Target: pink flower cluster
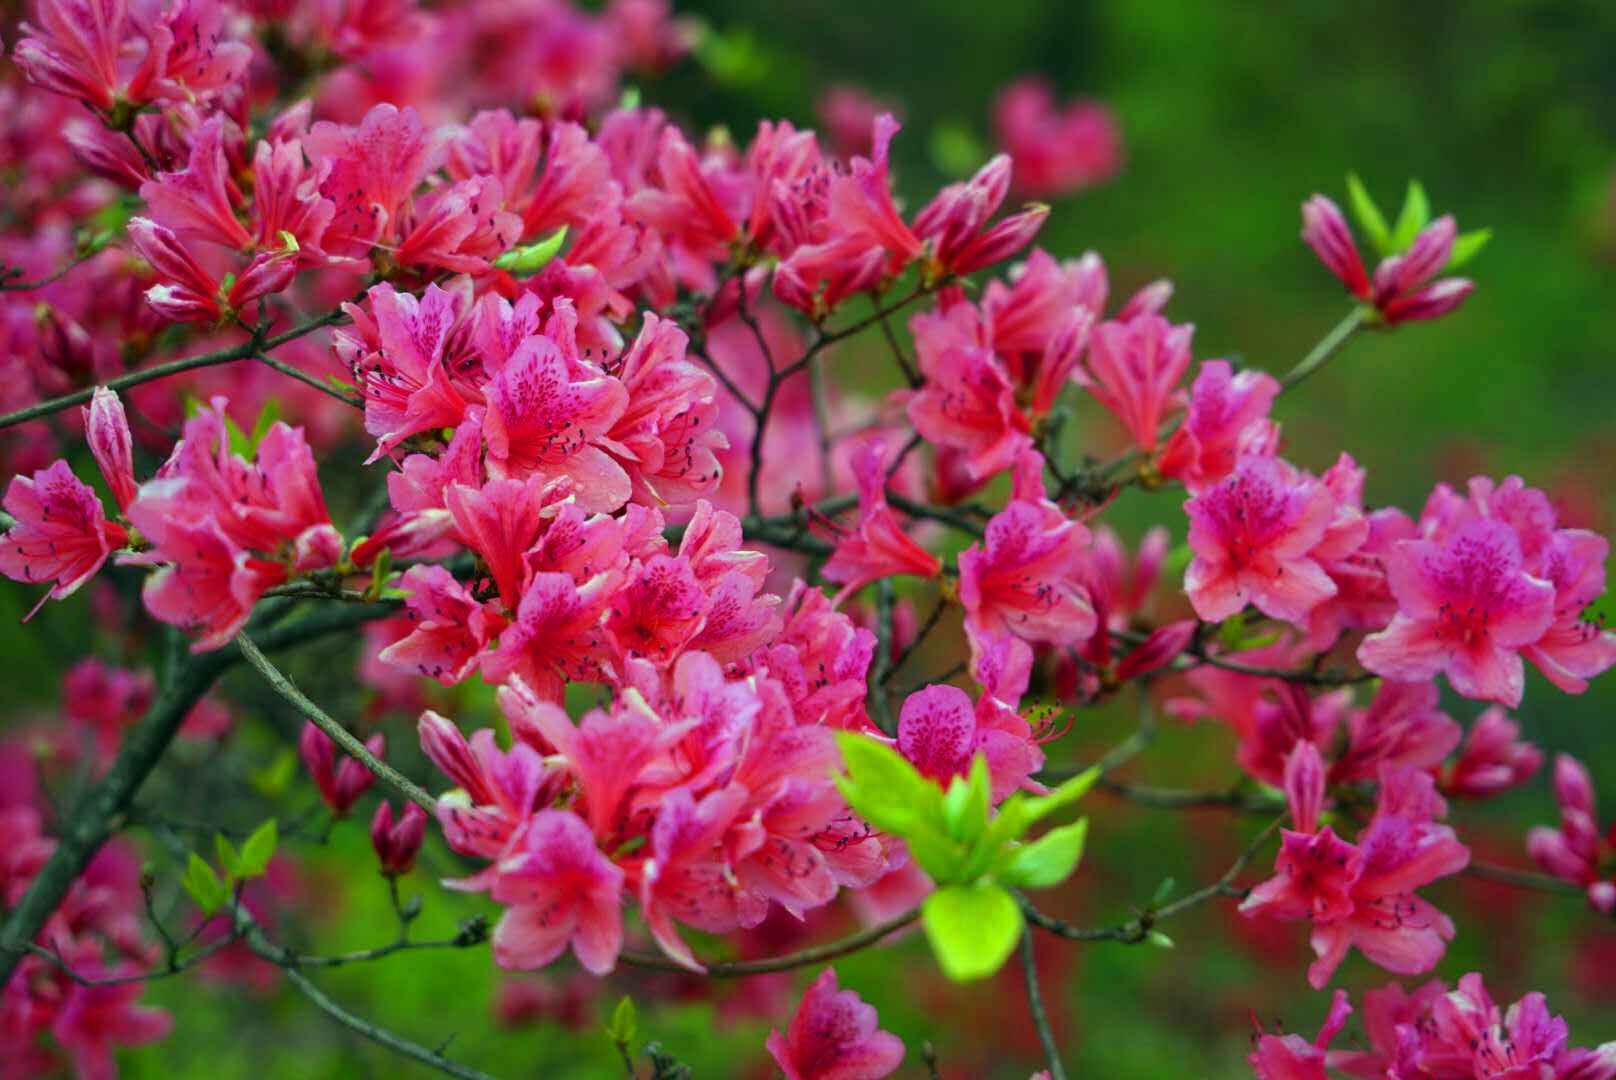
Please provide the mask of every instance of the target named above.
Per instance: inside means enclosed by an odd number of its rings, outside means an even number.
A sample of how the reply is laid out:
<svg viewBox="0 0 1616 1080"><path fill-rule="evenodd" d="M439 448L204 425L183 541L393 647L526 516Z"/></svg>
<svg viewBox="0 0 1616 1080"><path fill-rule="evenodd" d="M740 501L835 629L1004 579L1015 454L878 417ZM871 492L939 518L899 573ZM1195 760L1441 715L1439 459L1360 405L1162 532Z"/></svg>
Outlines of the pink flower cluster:
<svg viewBox="0 0 1616 1080"><path fill-rule="evenodd" d="M1408 766L1389 763L1380 766L1378 803L1371 821L1353 843L1319 821L1326 797L1326 767L1316 744L1300 740L1285 761L1284 786L1294 828L1284 831L1274 876L1253 889L1241 906L1242 914L1311 922L1311 944L1318 959L1308 970L1309 983L1319 989L1327 984L1351 947L1379 965L1400 975L1428 972L1442 956L1455 931L1452 920L1414 892L1417 888L1464 869L1470 853L1450 828L1435 821L1447 812L1430 776Z"/></svg>
<svg viewBox="0 0 1616 1080"><path fill-rule="evenodd" d="M1616 839L1616 822L1601 836L1592 780L1585 766L1573 757L1562 754L1556 758L1554 774L1554 790L1561 814L1560 829L1532 828L1527 837L1527 849L1532 858L1548 873L1585 889L1590 906L1606 915L1616 912Z"/></svg>
<svg viewBox="0 0 1616 1080"><path fill-rule="evenodd" d="M139 981L110 985L85 985L71 977L53 958L29 952L0 990L0 1060L17 1076L45 1076L63 1069L62 1051L78 1076L99 1078L116 1076L114 1048L164 1039L173 1026L169 1013L138 1004L145 986ZM158 960L158 948L143 940L138 857L132 849L116 839L98 854L52 914L39 937L73 973L87 980L113 979L149 969ZM0 906L9 909L19 903L57 843L45 830L44 806L31 786L34 764L20 744L0 743Z"/></svg>
<svg viewBox="0 0 1616 1080"><path fill-rule="evenodd" d="M1478 973L1462 976L1454 990L1435 980L1410 992L1395 983L1363 995L1363 1018L1369 1045L1367 1050L1329 1050L1353 1010L1345 991L1336 991L1326 1021L1312 1042L1299 1035L1256 1034L1249 1061L1258 1080L1324 1080L1335 1071L1361 1080L1609 1080L1616 1075L1616 1041L1591 1049L1571 1046L1566 1020L1550 1013L1542 993L1530 993L1503 1010L1494 1002Z"/></svg>
<svg viewBox="0 0 1616 1080"><path fill-rule="evenodd" d="M1058 106L1053 89L1042 78L1032 77L1017 80L1000 91L994 103L994 127L1000 145L1017 164L1016 188L1031 197L1060 198L1111 179L1122 168L1123 150L1117 122L1110 108L1093 100L1079 100Z"/></svg>

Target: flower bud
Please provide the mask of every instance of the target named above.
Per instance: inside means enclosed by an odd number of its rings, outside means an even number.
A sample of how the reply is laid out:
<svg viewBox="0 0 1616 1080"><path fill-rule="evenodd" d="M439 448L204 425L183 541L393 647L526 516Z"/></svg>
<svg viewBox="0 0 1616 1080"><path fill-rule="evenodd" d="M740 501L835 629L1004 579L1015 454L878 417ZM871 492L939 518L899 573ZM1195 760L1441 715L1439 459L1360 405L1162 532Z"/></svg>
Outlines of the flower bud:
<svg viewBox="0 0 1616 1080"><path fill-rule="evenodd" d="M408 803L395 824L390 803L383 799L377 807L371 823L371 839L380 863L381 871L386 877L398 876L409 872L424 838L426 815L416 803Z"/></svg>

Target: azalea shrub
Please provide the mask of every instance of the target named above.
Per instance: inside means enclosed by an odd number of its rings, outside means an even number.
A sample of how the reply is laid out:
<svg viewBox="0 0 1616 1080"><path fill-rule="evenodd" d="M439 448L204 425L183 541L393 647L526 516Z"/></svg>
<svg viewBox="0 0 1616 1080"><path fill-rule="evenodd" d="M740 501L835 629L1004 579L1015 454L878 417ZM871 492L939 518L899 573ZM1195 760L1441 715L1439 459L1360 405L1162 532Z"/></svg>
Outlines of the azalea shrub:
<svg viewBox="0 0 1616 1080"><path fill-rule="evenodd" d="M489 1000L489 1028L542 1017L634 1077L691 1076L707 1027L748 1009L767 1025L731 1073L844 1080L1031 1071L992 1026L1031 1031L1044 1077L1083 1074L1059 991L1064 956L1111 949L1132 963L1203 947L1180 920L1220 908L1223 931L1281 967L1313 1039L1259 1019L1246 1061L1262 1080L1611 1080L1616 1029L1575 1031L1513 971L1447 971L1453 943L1490 933L1485 915L1449 909L1439 884L1471 879L1552 898L1563 921L1616 914L1616 832L1601 821L1589 769L1515 715L1584 691L1616 662L1616 635L1599 619L1609 542L1538 480L1500 467L1401 506L1372 504L1352 445L1319 459L1292 450L1284 413L1393 336L1445 334L1487 284L1487 231L1440 212L1417 181L1385 209L1355 176L1336 195L1301 192L1297 258L1340 283L1340 319L1290 366L1204 355L1169 280L1117 290L1103 254L1040 246L1052 201L1115 179L1126 135L1109 108L1025 76L981 106L1000 151L911 202L894 177L902 105L843 84L821 99L821 132L776 116L743 133L699 132L653 102L659 72L694 67L719 83L759 62L747 40L645 0L533 4L38 0L4 28L6 208L0 220L5 574L39 628L59 604L89 612L52 650L63 669L55 713L6 725L0 754L0 1074L108 1076L185 1035L187 994L279 995L416 1068L486 1078L519 1030L452 1042L425 1016L389 1017L389 989L411 978ZM1116 913L1085 905L1084 850L1124 804L1218 811L1210 855ZM914 1017L935 987L983 1002L982 1061L951 1064ZM1192 725L1215 732L1217 788L1166 787L1152 775L1158 733ZM1549 772L1556 805L1502 843L1484 803ZM337 896L364 891L371 915L336 928ZM902 964L902 985L861 982L871 960ZM1360 994L1340 988L1344 964L1381 982ZM1131 718L1101 741L1094 717Z"/></svg>

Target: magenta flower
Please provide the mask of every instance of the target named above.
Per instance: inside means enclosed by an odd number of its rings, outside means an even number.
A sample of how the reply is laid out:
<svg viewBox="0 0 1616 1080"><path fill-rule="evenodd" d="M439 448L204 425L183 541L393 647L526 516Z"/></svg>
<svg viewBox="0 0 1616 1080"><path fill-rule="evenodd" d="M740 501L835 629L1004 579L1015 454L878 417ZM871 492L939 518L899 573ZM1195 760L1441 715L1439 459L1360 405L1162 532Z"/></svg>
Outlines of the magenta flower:
<svg viewBox="0 0 1616 1080"><path fill-rule="evenodd" d="M466 679L476 666L493 628L481 604L441 565L415 565L405 572L399 586L409 592L406 610L412 631L381 651L380 661L437 680L444 685L453 685Z"/></svg>
<svg viewBox="0 0 1616 1080"><path fill-rule="evenodd" d="M901 708L897 736L898 750L923 774L946 786L953 777L967 775L973 758L981 752L987 759L994 798L1001 799L1028 783L1029 776L1043 766L1044 756L1032 739L1029 726L1011 708L1000 706L990 694L974 706L965 691L948 684L936 684L910 694Z"/></svg>
<svg viewBox="0 0 1616 1080"><path fill-rule="evenodd" d="M114 1080L118 1074L113 1047L141 1045L166 1038L173 1028L173 1019L168 1012L136 1004L145 989L139 980L120 984L87 986L68 981L48 1027L52 1035L70 1054L76 1074L88 1080ZM136 965L118 964L109 967L100 957L100 947L86 943L70 951L66 960L78 974L91 981L138 974Z"/></svg>
<svg viewBox="0 0 1616 1080"><path fill-rule="evenodd" d="M492 941L496 964L509 970L528 970L546 966L570 945L581 966L597 976L611 972L622 944L622 916L619 908L625 874L598 849L589 828L574 813L556 810L539 810L530 821L521 850L502 861L491 894L494 900L509 906L494 930Z"/></svg>
<svg viewBox="0 0 1616 1080"><path fill-rule="evenodd" d="M859 486L859 520L856 528L836 538L836 549L821 571L824 579L844 585L836 597L837 604L868 583L892 576L906 574L927 578L935 577L941 568L940 561L908 535L887 502L886 494L888 453L885 442L877 436L860 444L853 454L852 466Z"/></svg>
<svg viewBox="0 0 1616 1080"><path fill-rule="evenodd" d="M535 573L526 587L512 624L501 633L498 650L482 655L481 671L491 682L505 683L518 676L542 695L559 701L566 680L597 681L607 654L607 641L601 622L618 589L622 577L616 571L599 574L580 585L569 574Z"/></svg>
<svg viewBox="0 0 1616 1080"><path fill-rule="evenodd" d="M1189 365L1193 325L1174 326L1154 313L1139 315L1125 322L1107 321L1094 328L1085 364L1077 369L1076 377L1129 432L1135 445L1148 453L1156 450L1163 420L1183 405L1183 394L1176 389Z"/></svg>
<svg viewBox="0 0 1616 1080"><path fill-rule="evenodd" d="M132 438L121 400L115 392L105 387L96 387L89 405L81 410L85 425L86 440L101 472L109 487L118 510L124 512L136 496L138 485L134 476L132 454Z"/></svg>
<svg viewBox="0 0 1616 1080"><path fill-rule="evenodd" d="M1583 611L1605 592L1605 564L1610 544L1606 539L1586 530L1558 529L1546 547L1539 575L1555 589L1554 618L1544 634L1522 652L1548 679L1565 692L1576 694L1586 691L1589 679L1616 664L1616 632L1583 618Z"/></svg>
<svg viewBox="0 0 1616 1080"><path fill-rule="evenodd" d="M584 508L596 512L611 512L624 505L631 493L630 478L622 466L593 442L606 433L623 411L628 397L622 383L599 372L571 371L561 348L550 337L534 336L523 343L488 387L488 412L484 425L489 471L498 477L524 478L536 472L551 478L564 475L575 483L577 496Z"/></svg>
<svg viewBox="0 0 1616 1080"><path fill-rule="evenodd" d="M371 823L371 836L373 847L378 857L382 874L391 877L407 874L412 868L425 834L426 814L415 802L407 802L396 824L390 804L384 799L379 802Z"/></svg>
<svg viewBox="0 0 1616 1080"><path fill-rule="evenodd" d="M990 227L986 224L1002 203L1009 189L1012 160L1001 153L988 162L967 182L947 185L914 217L913 234L927 245L935 264L951 274L967 274L1010 257L1032 241L1049 215L1050 207L1033 204L1011 214Z"/></svg>
<svg viewBox="0 0 1616 1080"><path fill-rule="evenodd" d="M54 581L54 585L34 609L34 613L48 599L64 599L93 577L113 551L129 542L126 528L105 518L104 508L94 490L77 478L63 459L31 476L13 476L2 505L16 523L0 540L0 572L13 580L30 584Z"/></svg>
<svg viewBox="0 0 1616 1080"><path fill-rule="evenodd" d="M1263 371L1250 369L1234 374L1227 360L1210 360L1203 362L1191 389L1185 422L1171 434L1157 464L1163 476L1181 480L1191 493L1199 493L1229 475L1235 468L1241 455L1273 439L1269 410L1280 389L1278 381Z"/></svg>
<svg viewBox="0 0 1616 1080"><path fill-rule="evenodd" d="M606 434L610 444L623 449L611 451L630 476L635 500L650 505L691 503L716 491L723 472L716 452L728 449L729 441L718 425L717 386L713 376L686 357L687 335L672 321L647 312L639 334L624 355L616 373L625 390L626 406Z"/></svg>
<svg viewBox="0 0 1616 1080"><path fill-rule="evenodd" d="M418 726L421 748L428 758L458 786L439 797L437 815L448 845L458 853L496 860L503 858L514 839L519 839L534 811L553 800L565 773L547 770L539 750L521 738L514 739L508 751L501 750L491 729L480 729L468 741L451 721L429 710L420 716ZM457 889L486 890L494 868L454 885Z"/></svg>
<svg viewBox="0 0 1616 1080"><path fill-rule="evenodd" d="M119 54L129 30L126 0L45 0L35 8L42 26L23 25L24 36L16 45L16 61L31 81L50 91L78 99L92 109L104 110L112 107L124 86L119 72Z"/></svg>
<svg viewBox="0 0 1616 1080"><path fill-rule="evenodd" d="M613 600L604 624L605 631L618 656L625 658L643 658L660 667L669 667L702 626L709 602L686 558L659 554L633 568Z"/></svg>
<svg viewBox="0 0 1616 1080"><path fill-rule="evenodd" d="M983 481L1009 467L1023 450L1031 447L1030 424L1017 405L1014 386L1005 370L986 343L974 340L975 333L964 329L963 323L976 317L969 305L957 305L940 314L920 315L913 320L918 365L926 381L907 401L907 415L919 434L936 445L957 448L965 454L968 471L974 480Z"/></svg>
<svg viewBox="0 0 1616 1080"><path fill-rule="evenodd" d="M300 757L325 802L337 818L346 817L357 801L373 785L375 777L356 759L346 756L339 762L335 761L336 749L333 740L312 723L306 723L299 740ZM374 756L380 758L385 755L385 736L377 733L365 741L365 747Z"/></svg>
<svg viewBox="0 0 1616 1080"><path fill-rule="evenodd" d="M959 555L959 597L966 611L967 627L976 633L1006 633L1031 641L1077 646L1095 633L1098 624L1085 584L1084 554L1089 531L1047 501L1016 498L989 521L982 544L973 544Z"/></svg>
<svg viewBox="0 0 1616 1080"><path fill-rule="evenodd" d="M998 143L1015 161L1015 188L1034 198L1062 198L1111 179L1122 166L1123 150L1118 124L1112 110L1100 102L1080 99L1062 105L1056 101L1053 89L1040 77L1024 77L1009 84L996 95L993 108L993 126Z"/></svg>
<svg viewBox="0 0 1616 1080"><path fill-rule="evenodd" d="M1255 1034L1252 1053L1247 1058L1258 1080L1329 1080L1326 1064L1331 1058L1326 1049L1331 1041L1340 1031L1353 1011L1346 992L1338 989L1332 996L1329 1012L1316 1038L1311 1043L1299 1034L1282 1035L1261 1033Z"/></svg>
<svg viewBox="0 0 1616 1080"><path fill-rule="evenodd" d="M333 346L349 367L365 401L365 431L379 440L370 461L388 453L412 434L460 424L469 404L462 388L452 376L447 363L451 336L465 309L463 297L430 284L419 298L382 283L369 289L365 305L344 305L354 327L337 332Z"/></svg>
<svg viewBox="0 0 1616 1080"><path fill-rule="evenodd" d="M1245 456L1230 476L1185 503L1190 522L1189 543L1195 555L1185 574L1185 590L1199 618L1217 622L1238 613L1249 602L1276 619L1297 623L1319 604L1336 594L1336 587L1311 554L1323 539L1336 509L1330 491L1319 482L1299 475L1283 462L1273 458Z"/></svg>
<svg viewBox="0 0 1616 1080"><path fill-rule="evenodd" d="M904 1046L896 1036L878 1029L878 1012L850 990L839 990L835 970L828 967L807 989L785 1034L772 1030L765 1046L788 1080L880 1080L896 1071L904 1056Z"/></svg>
<svg viewBox="0 0 1616 1080"><path fill-rule="evenodd" d="M1485 710L1473 723L1458 756L1444 775L1441 788L1448 795L1466 798L1486 798L1521 785L1527 781L1542 764L1543 754L1534 744L1520 740L1520 726L1509 718L1501 706L1492 706Z"/></svg>
<svg viewBox="0 0 1616 1080"><path fill-rule="evenodd" d="M1616 824L1601 838L1592 780L1586 768L1575 758L1561 753L1555 760L1554 791L1561 815L1561 827L1557 830L1541 827L1533 828L1527 836L1527 851L1546 872L1584 888L1591 906L1606 915L1616 911L1616 875L1609 871L1610 860L1616 853Z"/></svg>
<svg viewBox="0 0 1616 1080"><path fill-rule="evenodd" d="M249 250L255 242L236 214L240 196L231 178L225 147L226 118L217 114L202 124L193 136L188 164L185 170L161 173L141 185L140 194L147 204L154 219L184 240L201 240L235 252Z"/></svg>
<svg viewBox="0 0 1616 1080"><path fill-rule="evenodd" d="M1524 673L1519 650L1539 640L1555 618L1554 586L1526 572L1516 530L1498 520L1477 517L1460 525L1445 541L1405 541L1396 545L1388 560L1389 583L1400 610L1386 630L1368 637L1358 649L1358 660L1376 674L1405 681L1421 681L1445 672L1456 691L1465 696L1518 707L1523 693Z"/></svg>
<svg viewBox="0 0 1616 1080"><path fill-rule="evenodd" d="M1317 193L1302 205L1302 237L1328 270L1338 278L1353 296L1373 306L1385 325L1442 317L1459 306L1474 286L1469 280L1451 277L1437 278L1452 259L1456 227L1452 217L1444 214L1425 227L1402 253L1387 256L1368 276L1346 222L1335 202Z"/></svg>
<svg viewBox="0 0 1616 1080"><path fill-rule="evenodd" d="M318 193L333 204L336 210L319 247L336 255L365 257L373 245L397 239L401 208L426 177L436 169L442 158L442 145L428 136L416 110L384 103L373 106L356 127L322 121L313 126L303 141L309 156L323 174Z"/></svg>

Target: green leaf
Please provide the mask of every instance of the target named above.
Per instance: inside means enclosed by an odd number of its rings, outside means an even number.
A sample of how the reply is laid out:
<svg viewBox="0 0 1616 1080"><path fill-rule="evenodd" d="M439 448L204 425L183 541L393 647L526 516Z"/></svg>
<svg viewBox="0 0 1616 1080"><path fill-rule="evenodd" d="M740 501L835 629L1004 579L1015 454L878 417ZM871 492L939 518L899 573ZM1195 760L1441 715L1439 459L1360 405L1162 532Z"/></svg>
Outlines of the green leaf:
<svg viewBox="0 0 1616 1080"><path fill-rule="evenodd" d="M296 753L289 748L284 748L267 766L250 770L248 776L250 782L258 793L269 799L274 799L285 792L296 774L298 763Z"/></svg>
<svg viewBox="0 0 1616 1080"><path fill-rule="evenodd" d="M1454 242L1450 258L1444 269L1448 271L1454 270L1469 262L1482 250L1492 237L1492 229L1482 228L1457 236Z"/></svg>
<svg viewBox="0 0 1616 1080"><path fill-rule="evenodd" d="M928 141L928 150L933 164L942 175L951 178L961 178L972 174L987 156L978 137L968 128L955 123L942 123L931 130Z"/></svg>
<svg viewBox="0 0 1616 1080"><path fill-rule="evenodd" d="M1145 940L1149 943L1157 947L1167 949L1171 949L1175 947L1174 941L1168 935L1156 930L1151 930L1146 933Z"/></svg>
<svg viewBox="0 0 1616 1080"><path fill-rule="evenodd" d="M560 251L568 234L568 228L564 226L548 237L533 244L506 251L495 260L495 266L519 276L529 276L536 273L551 261Z"/></svg>
<svg viewBox="0 0 1616 1080"><path fill-rule="evenodd" d="M264 404L255 420L250 437L251 444L255 455L257 446L268 433L273 424L281 419L280 407L277 400L271 399Z"/></svg>
<svg viewBox="0 0 1616 1080"><path fill-rule="evenodd" d="M969 846L983 835L988 823L988 814L991 803L991 784L986 755L979 752L973 759L967 778L955 776L942 800L942 820L948 836Z"/></svg>
<svg viewBox="0 0 1616 1080"><path fill-rule="evenodd" d="M848 732L837 732L837 740L848 772L835 780L850 807L874 827L902 837L917 830L917 823L935 823L941 821L941 791L924 777L895 749L870 737Z"/></svg>
<svg viewBox="0 0 1616 1080"><path fill-rule="evenodd" d="M977 863L968 859L968 852L930 822L916 821L907 832L900 834L916 864L936 883L945 884L971 881L980 876L987 864L986 860Z"/></svg>
<svg viewBox="0 0 1616 1080"><path fill-rule="evenodd" d="M219 863L225 872L227 884L234 879L240 877L240 863L238 855L228 839L222 834L215 834L216 850Z"/></svg>
<svg viewBox="0 0 1616 1080"><path fill-rule="evenodd" d="M1422 185L1416 180L1411 180L1396 225L1393 230L1390 242L1392 251L1400 252L1408 248L1418 234L1430 220L1430 204Z"/></svg>
<svg viewBox="0 0 1616 1080"><path fill-rule="evenodd" d="M740 26L722 32L708 28L704 29L694 47L695 58L720 85L741 86L760 81L768 75L770 66L769 60L750 29Z"/></svg>
<svg viewBox="0 0 1616 1080"><path fill-rule="evenodd" d="M1171 896L1175 886L1175 878L1169 877L1162 881L1154 893L1150 904L1152 908L1158 907L1162 904Z"/></svg>
<svg viewBox="0 0 1616 1080"><path fill-rule="evenodd" d="M1101 776L1099 766L1092 767L1064 782L1048 795L1031 797L1025 800L1025 810L1028 826L1055 811L1073 803L1087 793Z"/></svg>
<svg viewBox="0 0 1616 1080"><path fill-rule="evenodd" d="M1008 884L1029 888L1049 888L1065 880L1075 869L1083 853L1088 820L1081 819L1074 823L1054 829L1032 842L1011 851L998 876Z"/></svg>
<svg viewBox="0 0 1616 1080"><path fill-rule="evenodd" d="M1003 888L989 884L945 886L930 895L922 906L922 922L926 935L945 975L955 982L990 977L999 970L1015 947L1024 929L1023 915L1015 901Z"/></svg>
<svg viewBox="0 0 1616 1080"><path fill-rule="evenodd" d="M250 461L255 457L255 443L227 413L224 418L230 450L234 453Z"/></svg>
<svg viewBox="0 0 1616 1080"><path fill-rule="evenodd" d="M182 885L205 915L211 915L225 903L228 892L213 868L193 851L189 857L186 871L181 880Z"/></svg>
<svg viewBox="0 0 1616 1080"><path fill-rule="evenodd" d="M244 841L241 852L238 876L243 879L254 877L264 873L277 848L278 840L278 829L276 820L272 818L259 825Z"/></svg>
<svg viewBox="0 0 1616 1080"><path fill-rule="evenodd" d="M607 1026L607 1033L612 1042L619 1047L626 1047L636 1041L637 1027L637 1015L634 1003L630 996L624 995L617 1004Z"/></svg>
<svg viewBox="0 0 1616 1080"><path fill-rule="evenodd" d="M372 571L371 580L365 591L366 600L374 601L381 597L392 577L392 558L390 548L383 548L372 564Z"/></svg>
<svg viewBox="0 0 1616 1080"><path fill-rule="evenodd" d="M1390 231L1382 214L1355 173L1349 173L1346 179L1351 210L1359 225L1368 236L1375 249L1383 256L1391 253L1390 240Z"/></svg>
<svg viewBox="0 0 1616 1080"><path fill-rule="evenodd" d="M1246 613L1242 611L1222 621L1218 627L1218 633L1219 643L1226 652L1237 649L1240 643L1244 639L1246 630Z"/></svg>

